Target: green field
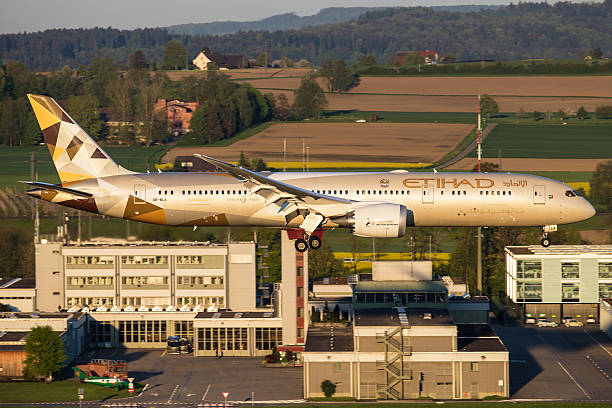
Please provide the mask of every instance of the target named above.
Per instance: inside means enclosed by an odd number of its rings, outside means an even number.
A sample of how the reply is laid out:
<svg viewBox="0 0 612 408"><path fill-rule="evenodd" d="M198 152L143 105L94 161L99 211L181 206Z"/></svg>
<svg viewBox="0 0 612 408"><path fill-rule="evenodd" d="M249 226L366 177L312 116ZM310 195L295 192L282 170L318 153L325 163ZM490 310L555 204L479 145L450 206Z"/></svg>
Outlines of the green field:
<svg viewBox="0 0 612 408"><path fill-rule="evenodd" d="M497 157L500 148L503 158L540 158L563 159L593 159L612 158L612 126L602 125L559 125L522 124L518 125L499 123L483 143L483 157ZM471 157L475 157L475 152L471 152Z"/></svg>
<svg viewBox="0 0 612 408"><path fill-rule="evenodd" d="M39 181L48 182L59 182L56 171L51 159L47 146L20 146L16 147L0 146L0 162L4 166L0 174L0 188L17 186L17 181L30 180L30 153L35 152L35 170L38 174ZM110 146L104 148L111 157L117 162L128 169L136 171L155 171L154 164L159 163L160 159L170 148L165 146L147 147L130 147Z"/></svg>
<svg viewBox="0 0 612 408"><path fill-rule="evenodd" d="M119 391L91 384L86 384L72 379L70 380L57 381L49 384L38 382L0 382L0 403L23 403L46 402L61 402L78 401L78 388L84 388L84 400L104 400L116 398L126 398L130 396L129 391L126 389ZM135 392L136 396L142 389L142 384L135 383Z"/></svg>

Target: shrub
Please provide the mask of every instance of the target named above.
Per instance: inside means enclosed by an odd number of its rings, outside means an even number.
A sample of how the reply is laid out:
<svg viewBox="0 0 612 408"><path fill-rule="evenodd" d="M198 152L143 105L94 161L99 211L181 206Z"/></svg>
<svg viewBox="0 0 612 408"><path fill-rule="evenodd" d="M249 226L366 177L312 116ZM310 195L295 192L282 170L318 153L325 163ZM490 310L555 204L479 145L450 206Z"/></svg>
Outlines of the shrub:
<svg viewBox="0 0 612 408"><path fill-rule="evenodd" d="M321 388L324 394L327 398L331 398L332 397L336 390L336 384L333 383L329 380L324 380L321 384Z"/></svg>
<svg viewBox="0 0 612 408"><path fill-rule="evenodd" d="M603 106L598 106L595 111L596 114L598 118L603 119L611 119L612 117L612 105L601 105Z"/></svg>

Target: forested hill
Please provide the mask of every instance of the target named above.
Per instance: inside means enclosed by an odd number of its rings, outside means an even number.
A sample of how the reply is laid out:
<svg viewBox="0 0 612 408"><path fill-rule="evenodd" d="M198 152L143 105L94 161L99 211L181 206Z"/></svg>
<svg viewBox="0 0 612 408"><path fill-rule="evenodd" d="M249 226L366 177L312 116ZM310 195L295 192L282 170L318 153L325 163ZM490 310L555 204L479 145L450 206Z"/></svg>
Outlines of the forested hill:
<svg viewBox="0 0 612 408"><path fill-rule="evenodd" d="M371 11L352 21L305 28L299 30L242 32L221 36L195 36L171 34L165 29L118 30L112 29L52 30L37 33L0 35L0 60L15 60L25 62L31 70L49 70L69 66L87 65L93 56L100 55L111 57L117 61L125 62L128 55L138 49L143 50L149 62L160 62L166 42L174 38L184 44L192 58L204 45L222 53L240 53L252 58L263 52L266 42L272 59L286 56L294 60L305 58L316 64L328 58L344 59L352 63L361 54L374 54L381 63L391 57L399 50L435 50L442 54L452 53L461 59L496 59L552 58L557 59L581 57L586 50L599 45L606 56L612 56L612 0L606 0L602 3L521 3L496 9L486 9L474 12L460 12L419 7L415 8L395 8Z"/></svg>
<svg viewBox="0 0 612 408"><path fill-rule="evenodd" d="M173 34L206 35L218 35L231 34L240 31L272 31L294 29L300 29L305 27L349 21L357 18L368 11L378 9L374 7L329 7L321 10L315 15L301 17L294 13L288 13L272 16L261 20L240 22L236 21L227 21L204 23L181 24L167 27L168 31Z"/></svg>
<svg viewBox="0 0 612 408"><path fill-rule="evenodd" d="M292 12L273 16L257 21L227 21L204 23L196 23L175 25L166 27L171 34L203 35L219 35L230 34L242 31L260 31L297 30L307 27L344 22L356 19L369 11L384 9L381 7L330 7L321 10L315 15L301 17ZM433 6L433 10L442 10L462 12L472 12L487 9L496 9L502 6L492 5L457 5L453 6Z"/></svg>

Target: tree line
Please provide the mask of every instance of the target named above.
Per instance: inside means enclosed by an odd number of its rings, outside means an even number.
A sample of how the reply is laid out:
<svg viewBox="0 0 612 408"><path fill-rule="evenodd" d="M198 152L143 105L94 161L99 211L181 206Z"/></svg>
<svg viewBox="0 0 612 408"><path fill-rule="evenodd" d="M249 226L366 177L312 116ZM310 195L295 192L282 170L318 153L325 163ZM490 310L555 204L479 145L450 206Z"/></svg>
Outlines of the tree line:
<svg viewBox="0 0 612 408"><path fill-rule="evenodd" d="M0 144L13 146L37 144L42 141L42 135L26 96L27 92L53 96L96 141L132 145L137 143L147 145L167 142L170 138L166 111L155 111L155 104L160 99L190 101L199 101L199 107L194 115L193 127L198 143L211 143L234 135L238 132L256 124L269 120L272 116L271 103L261 93L250 86L230 81L229 77L219 72L212 72L199 80L191 77L178 81L170 81L162 71L152 71L143 52L138 50L128 57L128 66L123 70L109 57L95 57L86 69L83 65L77 69L65 68L59 71L44 73L30 72L24 63L10 62L0 66ZM108 121L118 124L113 130L108 127Z"/></svg>
<svg viewBox="0 0 612 408"><path fill-rule="evenodd" d="M244 31L226 35L183 35L171 34L164 28L121 30L108 28L47 30L42 32L0 35L0 61L20 61L35 70L53 70L68 66L76 69L80 64L87 66L94 57L101 56L126 64L129 55L138 49L142 50L149 60L160 65L164 46L173 39L186 47L191 59L206 45L221 53L242 54L255 59L266 47L272 59L287 57L293 60L308 59L317 65L330 58L337 58L353 63L363 54L372 54L380 61L386 61L402 50L434 50L442 54L452 54L461 60L489 59L496 60L513 60L531 58L567 59L584 57L593 47L600 46L604 54L612 52L612 0L606 0L601 3L580 3L558 2L553 5L545 3L519 3L493 9L484 9L473 12L460 12L422 7L381 9L368 12L353 21L304 28L299 30L267 31Z"/></svg>

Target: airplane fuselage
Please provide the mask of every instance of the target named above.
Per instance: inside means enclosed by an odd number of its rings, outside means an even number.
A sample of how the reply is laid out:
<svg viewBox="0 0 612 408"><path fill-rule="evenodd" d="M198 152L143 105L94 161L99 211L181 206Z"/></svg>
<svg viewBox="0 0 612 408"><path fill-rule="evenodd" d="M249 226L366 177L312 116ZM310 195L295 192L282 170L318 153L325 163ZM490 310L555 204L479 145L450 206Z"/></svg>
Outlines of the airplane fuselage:
<svg viewBox="0 0 612 408"><path fill-rule="evenodd" d="M540 226L572 223L591 217L594 213L593 207L583 198L575 194L571 187L557 181L532 175L497 173L434 173L397 171L381 173L269 173L267 177L316 193L363 203L385 202L404 205L412 214L410 224L416 226ZM134 174L94 178L70 183L70 188L92 194L88 199L74 197L67 193L38 190L29 193L44 200L95 213L162 225L298 227L303 220L303 216L288 220L279 207L264 197L249 190L243 182L226 173L160 173ZM323 228L338 227L333 221L327 220L322 224ZM348 213L350 205L346 204Z"/></svg>

